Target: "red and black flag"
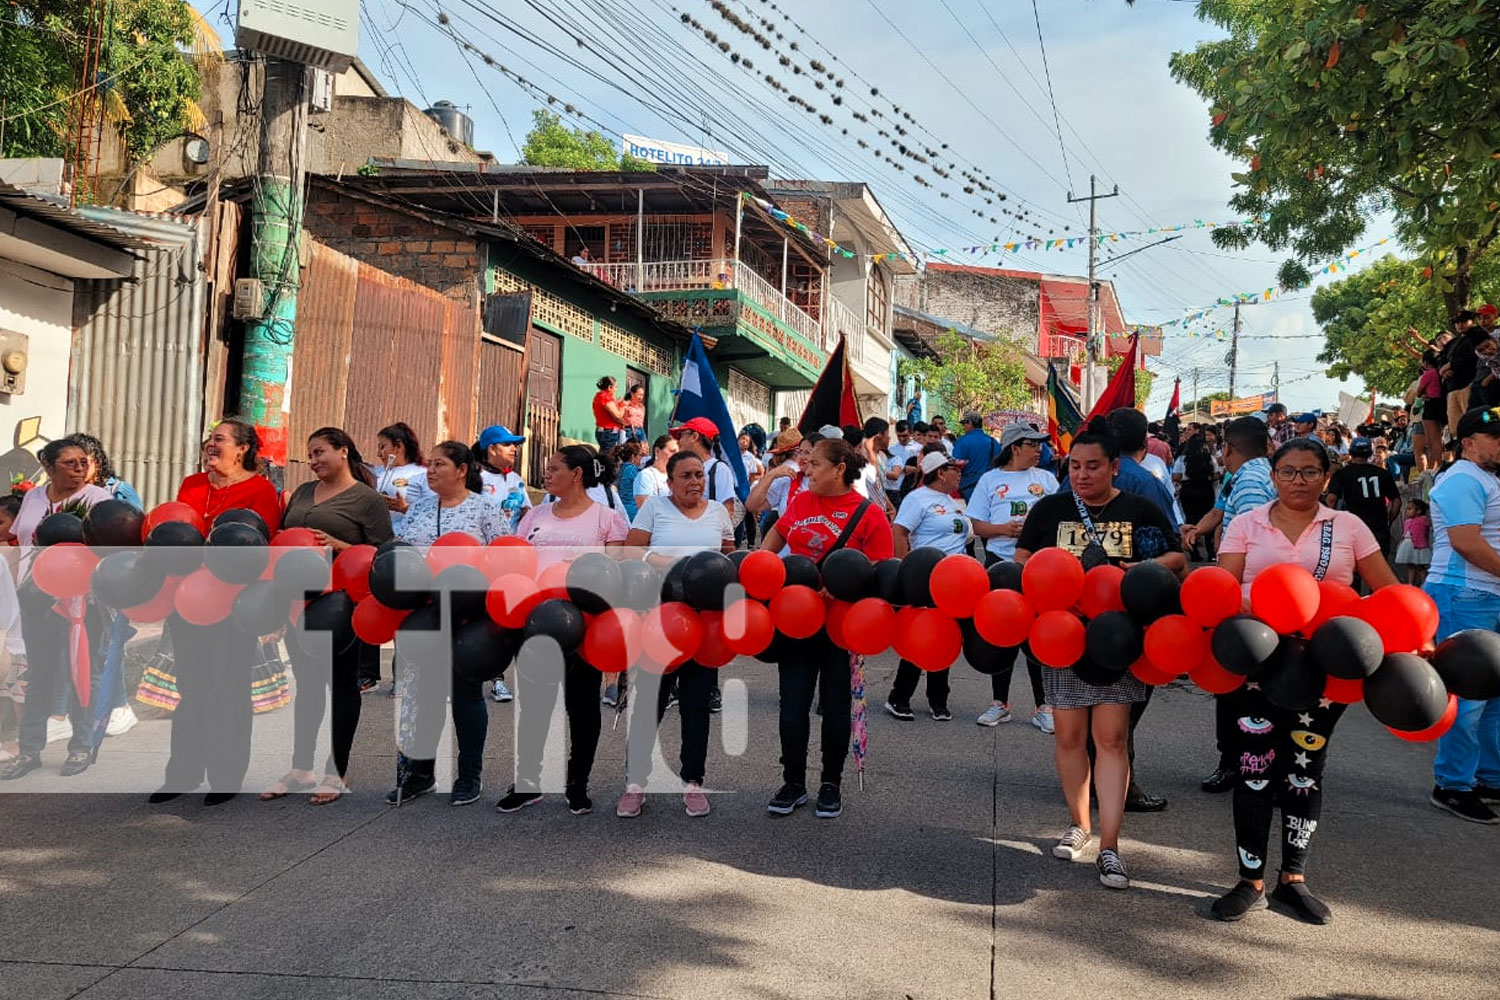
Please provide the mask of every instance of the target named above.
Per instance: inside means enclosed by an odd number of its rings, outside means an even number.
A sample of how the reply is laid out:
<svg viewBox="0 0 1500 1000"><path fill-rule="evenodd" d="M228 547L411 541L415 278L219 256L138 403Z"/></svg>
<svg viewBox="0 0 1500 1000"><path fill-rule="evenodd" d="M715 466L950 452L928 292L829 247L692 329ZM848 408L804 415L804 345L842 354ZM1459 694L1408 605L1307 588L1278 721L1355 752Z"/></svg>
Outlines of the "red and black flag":
<svg viewBox="0 0 1500 1000"><path fill-rule="evenodd" d="M845 340L841 337L838 346L830 356L824 369L812 390L805 408L797 425L798 430L806 436L827 425L842 427L861 424L847 352Z"/></svg>

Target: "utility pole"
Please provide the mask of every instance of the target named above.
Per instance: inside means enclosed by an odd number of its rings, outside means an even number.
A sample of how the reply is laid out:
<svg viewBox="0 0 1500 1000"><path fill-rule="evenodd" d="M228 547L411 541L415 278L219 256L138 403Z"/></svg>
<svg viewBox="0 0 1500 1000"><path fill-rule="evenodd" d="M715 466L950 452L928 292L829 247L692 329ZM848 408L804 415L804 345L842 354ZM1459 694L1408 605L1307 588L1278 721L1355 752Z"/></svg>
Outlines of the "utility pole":
<svg viewBox="0 0 1500 1000"><path fill-rule="evenodd" d="M1279 360L1273 362L1272 390L1279 393Z"/></svg>
<svg viewBox="0 0 1500 1000"><path fill-rule="evenodd" d="M1088 276L1088 332L1086 344L1087 352L1083 378L1083 408L1085 413L1090 412L1100 391L1095 384L1095 369L1098 358L1098 315L1099 287L1096 279L1097 247L1097 201L1118 196L1119 190L1117 184L1110 194L1098 194L1096 190L1096 177L1090 174L1090 196L1075 198L1070 191L1067 198L1069 204L1086 201L1090 204Z"/></svg>
<svg viewBox="0 0 1500 1000"><path fill-rule="evenodd" d="M300 238L303 218L307 123L306 64L266 56L261 111L262 117L257 182L251 205L251 276L262 282L264 307L260 318L246 323L237 409L258 430L263 454L271 465L284 467L287 461L286 413L290 402L294 332L300 276Z"/></svg>
<svg viewBox="0 0 1500 1000"><path fill-rule="evenodd" d="M1193 404L1195 420L1196 420L1200 406L1199 385L1199 368L1192 369L1193 391Z"/></svg>
<svg viewBox="0 0 1500 1000"><path fill-rule="evenodd" d="M1241 327L1240 314L1241 305L1237 301L1234 306L1234 311L1231 346L1229 354L1229 393L1231 404L1235 397L1235 386L1236 378L1238 341Z"/></svg>

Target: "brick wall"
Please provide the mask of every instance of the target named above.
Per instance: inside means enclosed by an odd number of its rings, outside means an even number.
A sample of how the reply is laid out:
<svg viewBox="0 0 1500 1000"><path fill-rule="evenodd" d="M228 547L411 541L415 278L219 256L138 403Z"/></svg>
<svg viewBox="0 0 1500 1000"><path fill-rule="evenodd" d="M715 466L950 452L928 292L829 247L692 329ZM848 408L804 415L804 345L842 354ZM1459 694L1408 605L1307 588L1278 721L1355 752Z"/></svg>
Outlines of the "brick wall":
<svg viewBox="0 0 1500 1000"><path fill-rule="evenodd" d="M897 277L894 303L937 317L969 326L975 329L1016 340L1029 350L1036 351L1039 320L1038 284L1034 281L1000 275L927 269L921 275Z"/></svg>
<svg viewBox="0 0 1500 1000"><path fill-rule="evenodd" d="M383 270L435 290L451 298L477 303L481 265L478 245L473 238L413 216L315 186L309 194L304 223L305 229L322 243Z"/></svg>

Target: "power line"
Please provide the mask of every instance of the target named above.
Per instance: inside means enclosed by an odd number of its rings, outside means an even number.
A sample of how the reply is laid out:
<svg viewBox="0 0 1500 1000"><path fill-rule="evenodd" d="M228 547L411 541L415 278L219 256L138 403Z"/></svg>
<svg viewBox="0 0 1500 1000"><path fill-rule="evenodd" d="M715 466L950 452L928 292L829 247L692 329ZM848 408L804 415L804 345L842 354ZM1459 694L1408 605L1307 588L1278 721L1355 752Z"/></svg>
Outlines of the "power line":
<svg viewBox="0 0 1500 1000"><path fill-rule="evenodd" d="M1032 0L1032 6L1047 87L1047 94L1051 105L1058 142L1070 189L1072 185L1071 175L1068 165L1067 153L1063 143L1060 120L1051 79L1044 38L1041 25L1037 0Z"/></svg>

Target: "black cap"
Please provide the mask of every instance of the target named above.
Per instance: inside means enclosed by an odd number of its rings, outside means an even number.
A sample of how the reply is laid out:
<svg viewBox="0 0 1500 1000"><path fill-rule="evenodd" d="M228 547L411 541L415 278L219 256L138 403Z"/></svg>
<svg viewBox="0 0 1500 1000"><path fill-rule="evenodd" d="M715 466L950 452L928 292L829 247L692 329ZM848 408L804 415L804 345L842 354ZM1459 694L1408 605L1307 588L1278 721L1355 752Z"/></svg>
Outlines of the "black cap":
<svg viewBox="0 0 1500 1000"><path fill-rule="evenodd" d="M1458 421L1456 438L1461 439L1478 434L1484 434L1495 437L1500 437L1500 406L1490 408L1477 408L1467 411Z"/></svg>

